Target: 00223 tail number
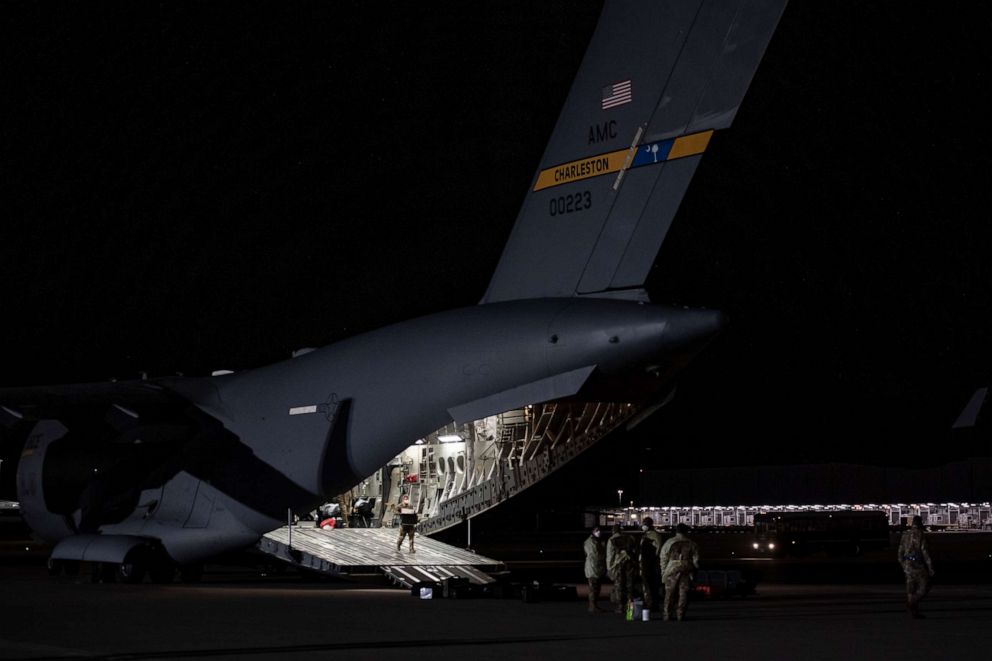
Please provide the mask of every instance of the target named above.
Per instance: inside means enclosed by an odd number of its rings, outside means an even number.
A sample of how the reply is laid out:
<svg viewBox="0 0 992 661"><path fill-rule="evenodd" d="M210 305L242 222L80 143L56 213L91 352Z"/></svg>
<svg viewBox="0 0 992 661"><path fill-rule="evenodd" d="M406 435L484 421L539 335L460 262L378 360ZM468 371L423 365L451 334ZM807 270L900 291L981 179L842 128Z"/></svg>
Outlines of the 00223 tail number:
<svg viewBox="0 0 992 661"><path fill-rule="evenodd" d="M591 208L591 194L588 190L549 199L549 212L551 216L563 215L584 210Z"/></svg>

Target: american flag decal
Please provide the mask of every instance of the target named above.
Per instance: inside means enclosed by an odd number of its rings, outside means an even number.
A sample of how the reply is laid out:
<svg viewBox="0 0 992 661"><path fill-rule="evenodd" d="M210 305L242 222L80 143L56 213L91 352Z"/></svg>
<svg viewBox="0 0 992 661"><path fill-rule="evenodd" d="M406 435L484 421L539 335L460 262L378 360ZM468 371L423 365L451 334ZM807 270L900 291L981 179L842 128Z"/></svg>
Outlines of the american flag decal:
<svg viewBox="0 0 992 661"><path fill-rule="evenodd" d="M628 103L632 101L632 87L631 80L628 79L603 88L602 93L602 109L604 110Z"/></svg>

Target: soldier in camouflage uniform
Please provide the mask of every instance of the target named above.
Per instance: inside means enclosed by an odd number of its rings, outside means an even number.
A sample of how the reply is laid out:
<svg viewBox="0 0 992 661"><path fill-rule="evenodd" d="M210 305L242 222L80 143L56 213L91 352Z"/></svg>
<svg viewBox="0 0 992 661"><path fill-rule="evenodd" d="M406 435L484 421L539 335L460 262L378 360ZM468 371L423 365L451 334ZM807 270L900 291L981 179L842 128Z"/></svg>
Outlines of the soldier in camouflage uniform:
<svg viewBox="0 0 992 661"><path fill-rule="evenodd" d="M923 528L921 516L914 516L910 528L903 532L899 545L898 558L906 577L907 607L913 618L921 619L925 616L919 611L919 602L926 595L930 588L931 579L934 574Z"/></svg>
<svg viewBox="0 0 992 661"><path fill-rule="evenodd" d="M405 536L409 538L409 553L416 553L414 546L415 528L418 521L418 517L415 510L410 502L408 494L404 494L401 499L400 503L394 506L400 516L401 523L399 536L396 549L399 553Z"/></svg>
<svg viewBox="0 0 992 661"><path fill-rule="evenodd" d="M677 591L678 595L677 608L675 614L678 621L683 620L687 605L689 587L692 574L699 566L699 557L698 546L685 535L689 530L686 525L680 523L676 528L676 536L666 541L662 548L660 563L665 590L663 613L663 620L669 620L672 612L672 604Z"/></svg>
<svg viewBox="0 0 992 661"><path fill-rule="evenodd" d="M660 569L659 565L660 551L663 544L662 536L654 527L654 523L652 517L645 517L642 522L643 534L640 541L640 571L645 608L650 610L656 607L660 591Z"/></svg>
<svg viewBox="0 0 992 661"><path fill-rule="evenodd" d="M608 574L613 583L611 598L615 611L621 613L625 612L627 601L632 597L637 558L636 543L632 536L625 535L621 532L621 528L618 524L613 526L613 533L607 543L607 551L606 558Z"/></svg>
<svg viewBox="0 0 992 661"><path fill-rule="evenodd" d="M594 612L599 609L597 604L600 594L602 577L606 570L604 551L600 528L596 525L584 543L583 547L585 554L585 564L584 568L589 587L588 606L588 612Z"/></svg>

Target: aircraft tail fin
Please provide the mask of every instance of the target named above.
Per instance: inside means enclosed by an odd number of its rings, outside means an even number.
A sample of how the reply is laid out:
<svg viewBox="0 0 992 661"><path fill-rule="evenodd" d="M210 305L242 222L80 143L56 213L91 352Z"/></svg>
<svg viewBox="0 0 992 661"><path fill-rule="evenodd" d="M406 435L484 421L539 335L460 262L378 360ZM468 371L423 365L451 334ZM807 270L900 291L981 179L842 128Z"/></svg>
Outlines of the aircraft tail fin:
<svg viewBox="0 0 992 661"><path fill-rule="evenodd" d="M632 0L608 0L507 244L482 302L534 298L594 295L642 287L698 163L715 130L729 128L783 11L787 0L687 0L661 3Z"/></svg>
<svg viewBox="0 0 992 661"><path fill-rule="evenodd" d="M988 387L981 387L975 392L952 426L952 429L975 427L987 397L988 391Z"/></svg>

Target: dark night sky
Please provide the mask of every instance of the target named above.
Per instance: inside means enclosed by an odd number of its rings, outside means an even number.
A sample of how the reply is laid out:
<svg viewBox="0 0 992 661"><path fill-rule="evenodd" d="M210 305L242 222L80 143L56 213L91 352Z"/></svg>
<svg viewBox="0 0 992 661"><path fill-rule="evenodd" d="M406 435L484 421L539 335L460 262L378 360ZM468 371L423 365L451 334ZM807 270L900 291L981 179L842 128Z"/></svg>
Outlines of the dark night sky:
<svg viewBox="0 0 992 661"><path fill-rule="evenodd" d="M0 386L72 382L254 367L394 321L476 302L482 296L598 16L598 3L513 3L359 8L323 3L250 12L239 6L4 4L1 9L0 224ZM837 460L904 461L911 440L944 445L934 460L948 456L947 429L971 393L990 378L992 299L989 108L992 85L992 10L984 3L915 4L848 1L789 6L732 128L714 136L663 248L649 286L655 301L723 309L732 324L687 371L675 402L632 435L611 442L646 466Z"/></svg>

